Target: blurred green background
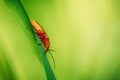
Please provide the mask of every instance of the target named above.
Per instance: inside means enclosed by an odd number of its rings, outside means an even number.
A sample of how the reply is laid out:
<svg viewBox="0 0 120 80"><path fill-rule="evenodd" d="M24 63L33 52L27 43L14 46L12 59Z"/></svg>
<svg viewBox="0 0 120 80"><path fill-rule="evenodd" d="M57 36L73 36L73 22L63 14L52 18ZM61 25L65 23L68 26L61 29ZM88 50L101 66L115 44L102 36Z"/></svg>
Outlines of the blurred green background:
<svg viewBox="0 0 120 80"><path fill-rule="evenodd" d="M56 68L54 69L53 69L56 76L58 80L120 80L120 1L118 0L33 0L21 0L22 3L29 17L37 21L42 25L49 37L51 42L51 49L55 50L57 52L53 52L53 55L55 59L56 64ZM20 63L16 62L15 62L19 74L16 74L16 75L27 77L26 79L33 80L29 78L33 76L37 78L34 80L38 80L40 79L38 76L44 77L45 75L44 71L43 71L39 73L39 70L43 69L42 68L39 63L38 60L34 59L34 61L30 60L33 62L28 65L27 62L24 62L24 67L26 68L20 68L19 70ZM53 66L53 63L51 58L49 54L47 54L48 57L52 66ZM28 56L32 58L34 57L35 58L32 53ZM32 64L33 65L33 69L29 68L30 64ZM13 61L17 57L12 57ZM34 71L30 74L29 70ZM42 80L46 79L45 78L41 78L41 79ZM0 6L0 7L4 7L5 6ZM0 25L0 27L4 27L2 26ZM20 69L22 70L24 71L20 71Z"/></svg>

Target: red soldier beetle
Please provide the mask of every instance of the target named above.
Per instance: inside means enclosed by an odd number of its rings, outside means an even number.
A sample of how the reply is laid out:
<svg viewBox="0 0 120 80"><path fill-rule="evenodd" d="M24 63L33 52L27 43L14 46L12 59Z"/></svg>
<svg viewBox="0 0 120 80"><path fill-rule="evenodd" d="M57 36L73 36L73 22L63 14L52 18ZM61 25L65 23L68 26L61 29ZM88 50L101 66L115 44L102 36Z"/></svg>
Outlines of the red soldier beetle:
<svg viewBox="0 0 120 80"><path fill-rule="evenodd" d="M31 20L31 23L34 28L37 35L41 41L44 46L46 50L45 49L45 53L49 52L52 58L54 63L54 69L55 67L55 61L53 56L51 52L49 51L53 51L54 50L50 50L50 41L48 36L42 27L37 21L33 20Z"/></svg>

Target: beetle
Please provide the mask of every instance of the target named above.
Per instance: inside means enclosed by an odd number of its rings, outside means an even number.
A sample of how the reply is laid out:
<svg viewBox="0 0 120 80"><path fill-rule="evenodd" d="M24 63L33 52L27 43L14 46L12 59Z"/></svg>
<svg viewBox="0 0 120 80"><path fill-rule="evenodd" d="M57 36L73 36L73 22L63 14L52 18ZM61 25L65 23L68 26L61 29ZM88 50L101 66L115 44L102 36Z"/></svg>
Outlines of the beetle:
<svg viewBox="0 0 120 80"><path fill-rule="evenodd" d="M31 20L31 23L34 28L37 35L41 41L45 48L45 53L49 52L53 60L54 64L54 69L55 67L55 61L53 56L50 51L53 51L51 50L50 49L50 42L49 38L47 34L42 27L37 21L33 20Z"/></svg>

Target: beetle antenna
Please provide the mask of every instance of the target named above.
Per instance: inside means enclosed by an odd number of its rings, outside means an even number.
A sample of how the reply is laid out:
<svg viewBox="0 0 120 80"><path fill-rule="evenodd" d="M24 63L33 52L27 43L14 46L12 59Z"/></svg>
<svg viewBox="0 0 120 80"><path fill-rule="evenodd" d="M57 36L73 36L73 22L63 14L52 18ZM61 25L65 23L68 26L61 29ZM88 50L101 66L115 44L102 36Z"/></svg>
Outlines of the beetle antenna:
<svg viewBox="0 0 120 80"><path fill-rule="evenodd" d="M54 70L55 68L55 60L51 52L49 51L50 54L53 60L54 66Z"/></svg>

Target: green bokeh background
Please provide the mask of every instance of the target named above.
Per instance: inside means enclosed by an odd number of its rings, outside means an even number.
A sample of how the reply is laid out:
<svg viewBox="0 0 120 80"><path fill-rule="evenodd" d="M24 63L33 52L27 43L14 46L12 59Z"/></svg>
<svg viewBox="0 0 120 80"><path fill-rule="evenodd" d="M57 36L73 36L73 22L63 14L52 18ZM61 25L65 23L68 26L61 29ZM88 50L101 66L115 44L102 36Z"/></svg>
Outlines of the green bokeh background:
<svg viewBox="0 0 120 80"><path fill-rule="evenodd" d="M51 43L51 49L55 50L57 52L53 52L56 64L56 69L55 67L54 72L58 80L120 80L120 1L118 0L33 0L21 0L22 3L27 13L30 18L38 21L43 27L47 33L50 39ZM15 68L16 69L18 74L15 75L21 78L31 80L31 76L34 76L34 79L37 80L41 79L42 80L46 79L45 74L43 68L39 62L35 55L34 56L30 50L29 56L28 54L15 54L18 56L24 55L26 57L22 59L24 60L19 59L19 57L12 57L13 62L16 64L16 68L13 67L13 72ZM51 64L53 67L53 63L51 58L49 54L47 54ZM8 13L6 12L2 13L2 9L0 15L4 17L4 13ZM0 8L7 8L3 5L0 5ZM14 55L11 50L10 56ZM28 56L32 60L28 59L27 60L26 56ZM9 42L5 44L10 46ZM19 33L15 35L21 35L21 33ZM1 20L6 23L6 20ZM29 68L32 64L33 68L30 67L30 70ZM8 23L6 26L10 25L8 21ZM12 26L15 23L11 23ZM4 27L1 24L0 27ZM0 32L0 33L4 34L4 32ZM6 17L5 15L6 19L9 14L8 14ZM4 35L0 38L5 37ZM27 48L25 48L26 50L27 52ZM12 65L12 61L11 64L9 65ZM21 43L18 44L21 45Z"/></svg>

